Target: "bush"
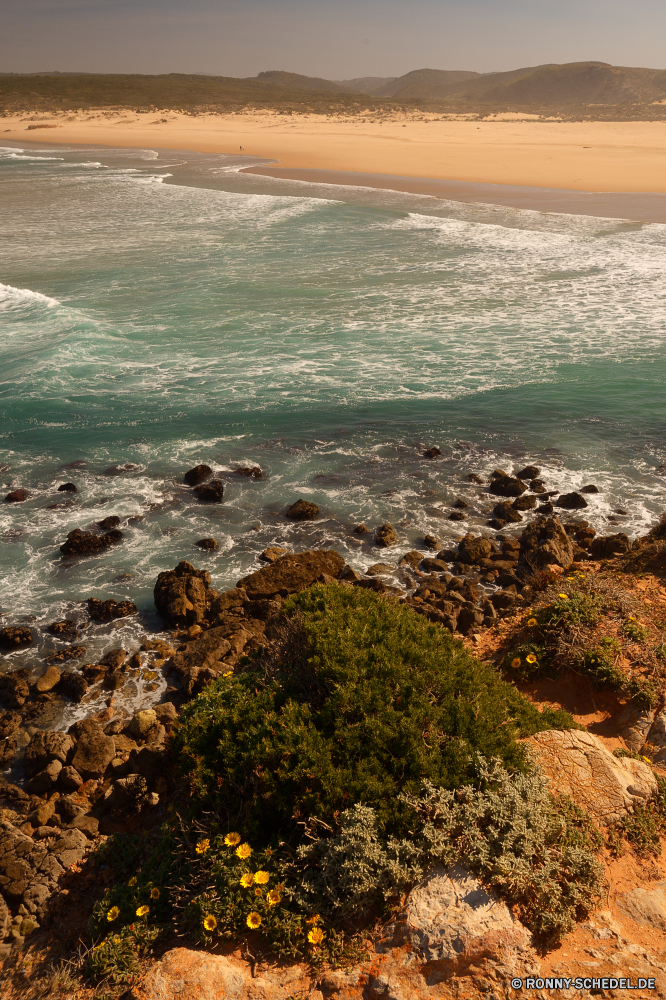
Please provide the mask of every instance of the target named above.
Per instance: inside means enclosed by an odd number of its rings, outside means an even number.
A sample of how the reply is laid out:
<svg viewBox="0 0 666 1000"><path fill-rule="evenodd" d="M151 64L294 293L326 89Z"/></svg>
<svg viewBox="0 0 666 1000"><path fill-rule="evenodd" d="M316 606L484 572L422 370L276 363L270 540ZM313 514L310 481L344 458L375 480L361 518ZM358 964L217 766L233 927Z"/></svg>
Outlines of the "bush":
<svg viewBox="0 0 666 1000"><path fill-rule="evenodd" d="M375 808L380 835L398 834L407 828L408 811L398 795L418 792L424 779L440 787L455 788L467 781L472 754L498 758L513 769L526 769L526 749L515 738L551 728L574 728L570 714L546 709L542 714L493 668L476 660L448 632L402 605L360 588L333 584L314 586L286 603L291 616L277 653L249 663L244 672L215 682L185 708L172 742L181 771L189 776L194 800L227 816L230 828L239 828L262 847L293 836L314 820L331 823L355 802Z"/></svg>
<svg viewBox="0 0 666 1000"><path fill-rule="evenodd" d="M567 594L559 594L552 603L538 612L536 616L540 629L548 631L556 630L560 632L583 626L593 626L598 623L607 603L602 595L593 591L588 593L572 588Z"/></svg>

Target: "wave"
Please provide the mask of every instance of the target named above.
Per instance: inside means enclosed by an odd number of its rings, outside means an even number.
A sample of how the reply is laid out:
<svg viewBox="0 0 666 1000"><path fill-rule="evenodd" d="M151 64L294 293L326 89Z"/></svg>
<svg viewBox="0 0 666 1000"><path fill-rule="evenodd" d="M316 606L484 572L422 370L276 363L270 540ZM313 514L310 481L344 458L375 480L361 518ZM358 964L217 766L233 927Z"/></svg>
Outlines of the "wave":
<svg viewBox="0 0 666 1000"><path fill-rule="evenodd" d="M28 304L38 304L50 308L63 304L56 299L31 289L19 288L6 284L0 283L0 310L8 310Z"/></svg>

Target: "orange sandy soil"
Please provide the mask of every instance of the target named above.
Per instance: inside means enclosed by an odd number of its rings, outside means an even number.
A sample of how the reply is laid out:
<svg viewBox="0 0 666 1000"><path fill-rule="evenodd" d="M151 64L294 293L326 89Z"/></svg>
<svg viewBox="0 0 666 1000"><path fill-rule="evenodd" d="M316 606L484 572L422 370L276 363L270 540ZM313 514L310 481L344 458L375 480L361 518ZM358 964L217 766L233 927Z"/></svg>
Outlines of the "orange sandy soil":
<svg viewBox="0 0 666 1000"><path fill-rule="evenodd" d="M354 115L281 114L277 111L249 110L232 114L187 114L177 110L140 114L130 110L94 111L9 115L0 119L0 140L103 145L119 147L150 147L236 154L242 149L245 155L276 160L280 168L318 169L601 192L666 192L666 131L662 122L562 122L533 115L508 114L479 119L474 115L437 115L419 112L377 113L367 110Z"/></svg>

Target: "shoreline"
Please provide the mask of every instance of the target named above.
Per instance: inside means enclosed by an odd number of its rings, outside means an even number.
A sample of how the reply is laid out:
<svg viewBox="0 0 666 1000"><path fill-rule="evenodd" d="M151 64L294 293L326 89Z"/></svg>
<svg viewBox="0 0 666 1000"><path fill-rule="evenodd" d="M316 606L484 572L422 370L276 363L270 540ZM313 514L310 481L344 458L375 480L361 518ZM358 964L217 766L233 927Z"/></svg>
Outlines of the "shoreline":
<svg viewBox="0 0 666 1000"><path fill-rule="evenodd" d="M147 121L130 111L71 115L19 115L3 117L2 137L12 143L99 145L120 148L153 148L252 157L276 161L276 170L293 172L314 171L335 175L348 173L454 184L465 183L605 194L666 195L666 135L655 122L593 122L454 120L414 115L379 121L356 117L322 120L316 115L283 115L265 112L196 116L164 111L165 117Z"/></svg>

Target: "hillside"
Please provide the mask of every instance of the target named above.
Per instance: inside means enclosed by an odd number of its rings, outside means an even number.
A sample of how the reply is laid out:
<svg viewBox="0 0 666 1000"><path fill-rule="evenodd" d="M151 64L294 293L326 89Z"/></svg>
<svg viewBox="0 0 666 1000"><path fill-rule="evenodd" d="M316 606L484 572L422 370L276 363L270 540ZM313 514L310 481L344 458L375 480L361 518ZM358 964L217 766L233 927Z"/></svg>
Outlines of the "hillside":
<svg viewBox="0 0 666 1000"><path fill-rule="evenodd" d="M470 71L448 71L429 69L419 69L411 72L388 83L374 91L376 96L400 99L430 99L437 98L447 95L454 88L480 77L478 73Z"/></svg>
<svg viewBox="0 0 666 1000"><path fill-rule="evenodd" d="M340 83L320 78L315 78L283 71L265 71L259 73L256 78L248 78L248 82L256 81L261 85L292 91L296 91L342 93L347 92L350 88L344 86Z"/></svg>

